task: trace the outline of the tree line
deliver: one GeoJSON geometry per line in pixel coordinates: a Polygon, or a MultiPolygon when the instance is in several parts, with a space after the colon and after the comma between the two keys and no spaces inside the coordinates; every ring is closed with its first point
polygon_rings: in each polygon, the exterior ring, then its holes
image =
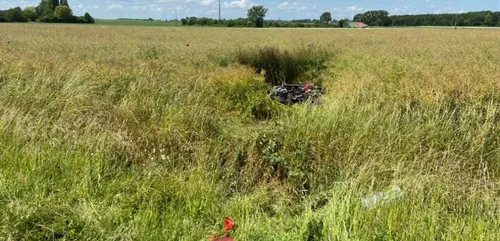
{"type": "Polygon", "coordinates": [[[61,23],[94,23],[95,21],[93,17],[88,13],[83,16],[74,16],[72,11],[67,0],[42,0],[38,6],[32,6],[22,9],[19,7],[12,8],[7,10],[0,10],[0,22],[23,22],[36,21],[40,22],[61,23]]]}
{"type": "Polygon", "coordinates": [[[372,26],[383,26],[388,27],[393,26],[397,27],[414,26],[500,26],[500,12],[484,11],[455,14],[448,13],[442,14],[399,15],[389,15],[389,11],[381,10],[368,11],[364,13],[356,14],[352,20],[346,19],[337,20],[333,19],[330,12],[325,12],[317,19],[305,19],[285,21],[277,20],[263,20],[268,10],[262,6],[254,6],[248,10],[247,18],[230,19],[228,20],[224,19],[220,20],[209,18],[203,18],[189,17],[181,19],[182,25],[193,26],[191,25],[208,26],[241,27],[289,27],[293,28],[300,27],[348,27],[350,22],[362,22],[372,26]]]}
{"type": "Polygon", "coordinates": [[[298,27],[332,27],[335,25],[329,25],[332,19],[330,13],[325,13],[321,16],[320,20],[306,19],[292,20],[288,21],[276,20],[264,20],[264,19],[268,11],[269,10],[261,5],[253,6],[249,9],[248,8],[247,18],[229,19],[223,19],[219,20],[210,18],[205,18],[189,17],[181,19],[182,25],[193,26],[193,25],[206,26],[213,26],[236,27],[289,27],[293,28],[298,27]]]}
{"type": "Polygon", "coordinates": [[[485,11],[451,14],[452,13],[437,14],[402,15],[395,15],[389,16],[389,12],[382,10],[378,10],[376,11],[370,11],[360,14],[355,15],[353,20],[363,22],[371,26],[487,26],[491,27],[500,26],[500,12],[485,11]]]}
{"type": "MultiPolygon", "coordinates": [[[[245,18],[231,19],[225,19],[217,20],[219,19],[206,18],[189,17],[181,19],[182,25],[189,26],[203,26],[226,27],[256,27],[256,23],[249,20],[245,18]]],[[[337,25],[331,24],[326,24],[318,20],[310,19],[300,19],[296,20],[286,20],[288,21],[280,20],[264,20],[262,26],[263,27],[272,27],[295,28],[320,27],[337,27],[337,25]]]]}

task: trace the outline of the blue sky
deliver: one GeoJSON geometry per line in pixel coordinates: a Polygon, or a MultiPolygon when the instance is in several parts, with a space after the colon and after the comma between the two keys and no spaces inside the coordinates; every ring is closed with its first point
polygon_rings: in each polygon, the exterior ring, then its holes
{"type": "MultiPolygon", "coordinates": [[[[462,12],[484,10],[500,11],[500,0],[422,0],[338,0],[334,1],[316,0],[275,0],[271,1],[253,0],[221,0],[223,18],[246,17],[246,9],[253,5],[263,5],[269,9],[266,19],[289,19],[318,18],[325,11],[330,11],[335,19],[346,18],[352,18],[355,14],[369,10],[376,10],[381,9],[388,10],[391,15],[402,14],[418,14],[425,13],[462,12]]],[[[178,18],[190,16],[218,18],[218,0],[90,0],[69,0],[70,6],[76,15],[82,15],[87,11],[96,18],[138,18],[175,19],[176,11],[178,18]]],[[[39,0],[21,0],[17,1],[7,0],[0,0],[0,9],[6,9],[17,6],[25,7],[38,4],[39,0]]]]}

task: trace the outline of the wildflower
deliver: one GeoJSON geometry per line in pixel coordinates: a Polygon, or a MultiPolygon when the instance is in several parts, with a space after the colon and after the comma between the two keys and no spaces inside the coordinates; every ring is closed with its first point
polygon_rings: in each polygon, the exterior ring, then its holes
{"type": "Polygon", "coordinates": [[[230,237],[230,232],[234,229],[235,225],[234,221],[227,217],[225,217],[224,221],[225,237],[221,237],[219,238],[214,235],[211,235],[210,240],[211,241],[234,241],[234,239],[230,237]]]}
{"type": "Polygon", "coordinates": [[[226,217],[225,216],[224,224],[226,233],[228,233],[232,231],[235,225],[234,220],[233,222],[230,218],[226,217]]]}

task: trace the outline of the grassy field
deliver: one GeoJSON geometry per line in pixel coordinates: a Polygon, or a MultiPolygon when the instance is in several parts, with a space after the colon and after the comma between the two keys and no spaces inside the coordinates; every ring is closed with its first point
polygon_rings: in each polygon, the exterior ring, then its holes
{"type": "Polygon", "coordinates": [[[61,25],[0,24],[0,37],[0,240],[208,240],[210,234],[221,231],[224,215],[233,218],[238,225],[233,235],[237,241],[308,240],[500,240],[500,32],[479,30],[409,29],[336,30],[187,28],[156,28],[61,25]],[[292,52],[310,45],[329,53],[327,68],[310,81],[321,81],[327,90],[321,105],[282,106],[269,100],[263,76],[235,61],[236,51],[271,45],[292,52]],[[382,201],[366,205],[362,200],[398,187],[382,201]]]}

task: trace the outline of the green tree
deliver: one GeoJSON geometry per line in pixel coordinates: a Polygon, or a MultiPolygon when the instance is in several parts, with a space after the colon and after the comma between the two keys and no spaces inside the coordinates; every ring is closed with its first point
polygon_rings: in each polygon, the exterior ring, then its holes
{"type": "Polygon", "coordinates": [[[60,4],[58,5],[65,6],[69,7],[69,4],[67,0],[60,0],[60,4]]]}
{"type": "Polygon", "coordinates": [[[347,19],[340,19],[338,23],[340,28],[343,28],[348,26],[349,22],[349,20],[347,19]]]}
{"type": "Polygon", "coordinates": [[[368,11],[363,14],[355,17],[357,21],[362,21],[367,24],[369,25],[376,26],[389,26],[391,23],[388,12],[383,10],[376,10],[374,11],[368,11]]]}
{"type": "Polygon", "coordinates": [[[487,13],[484,17],[484,25],[489,26],[493,26],[495,25],[493,16],[491,15],[493,14],[487,13]]]}
{"type": "Polygon", "coordinates": [[[268,11],[268,9],[263,7],[262,5],[255,5],[257,6],[253,6],[249,9],[248,10],[248,20],[254,23],[256,27],[263,27],[264,23],[264,18],[266,15],[268,11]]]}
{"type": "Polygon", "coordinates": [[[36,7],[31,6],[23,9],[23,13],[26,18],[31,21],[36,21],[36,20],[38,17],[38,15],[36,7]]]}
{"type": "Polygon", "coordinates": [[[330,23],[330,22],[332,19],[331,13],[329,12],[324,12],[320,17],[320,21],[326,24],[330,23]]]}
{"type": "Polygon", "coordinates": [[[59,0],[48,0],[48,8],[53,11],[55,11],[55,10],[59,5],[59,0]]]}
{"type": "Polygon", "coordinates": [[[50,9],[49,4],[49,0],[41,0],[37,8],[37,12],[38,16],[42,17],[43,16],[52,15],[53,13],[53,9],[50,9]]]}
{"type": "Polygon", "coordinates": [[[363,22],[364,14],[360,13],[358,14],[356,14],[353,19],[354,22],[363,22]]]}
{"type": "Polygon", "coordinates": [[[196,25],[198,21],[196,17],[190,17],[189,19],[188,17],[187,25],[196,25]]]}
{"type": "Polygon", "coordinates": [[[69,7],[65,6],[57,6],[54,12],[54,16],[63,22],[72,22],[73,16],[72,10],[69,7]]]}
{"type": "Polygon", "coordinates": [[[27,22],[27,19],[23,12],[23,10],[19,7],[15,7],[17,8],[12,8],[8,10],[5,16],[7,22],[27,22]]]}
{"type": "Polygon", "coordinates": [[[84,16],[84,18],[87,24],[88,23],[95,23],[95,21],[93,17],[87,12],[86,12],[84,16]]]}
{"type": "Polygon", "coordinates": [[[5,16],[5,12],[1,10],[0,11],[0,22],[6,22],[5,16]]]}

